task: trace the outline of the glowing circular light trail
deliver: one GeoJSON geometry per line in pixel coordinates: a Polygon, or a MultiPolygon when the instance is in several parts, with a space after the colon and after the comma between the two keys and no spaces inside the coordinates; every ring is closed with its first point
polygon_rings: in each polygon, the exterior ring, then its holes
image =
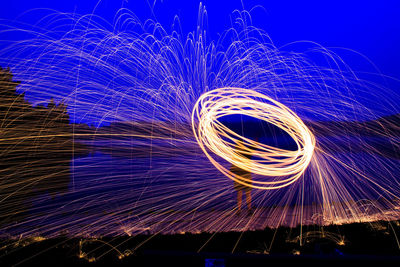
{"type": "Polygon", "coordinates": [[[231,179],[243,185],[259,189],[277,189],[290,185],[301,177],[311,160],[315,145],[315,138],[309,129],[296,114],[283,104],[253,90],[238,88],[219,88],[203,94],[196,103],[192,113],[192,129],[199,145],[208,158],[218,170],[231,179]],[[297,151],[283,149],[263,144],[240,135],[236,133],[221,123],[218,119],[225,116],[238,114],[250,116],[276,126],[285,131],[295,142],[297,146],[297,151]],[[267,179],[259,180],[251,180],[234,173],[220,163],[211,155],[209,151],[243,170],[256,174],[262,175],[267,179]],[[256,159],[249,159],[248,155],[254,155],[256,159]]]}

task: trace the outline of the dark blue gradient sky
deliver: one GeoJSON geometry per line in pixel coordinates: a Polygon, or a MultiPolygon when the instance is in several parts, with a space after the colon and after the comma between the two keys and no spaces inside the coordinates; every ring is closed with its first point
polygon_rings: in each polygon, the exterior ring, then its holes
{"type": "MultiPolygon", "coordinates": [[[[327,48],[331,48],[348,63],[351,68],[357,72],[370,72],[379,73],[400,80],[400,1],[350,1],[346,0],[326,1],[290,1],[234,0],[224,1],[206,0],[202,1],[206,6],[208,14],[208,34],[214,39],[231,25],[231,14],[234,9],[244,9],[251,10],[254,25],[265,30],[270,36],[276,46],[281,47],[291,42],[307,40],[318,43],[327,48]]],[[[117,10],[123,7],[131,10],[143,21],[148,18],[155,19],[168,29],[172,24],[175,14],[180,17],[183,33],[193,31],[196,27],[199,1],[187,0],[73,0],[66,1],[61,0],[12,0],[3,3],[0,9],[0,19],[5,19],[9,24],[14,19],[20,20],[30,23],[38,22],[40,12],[25,12],[38,8],[47,8],[62,12],[75,12],[79,14],[95,13],[108,21],[112,22],[117,10]]],[[[393,91],[399,91],[398,84],[389,78],[383,83],[393,91]]],[[[11,40],[19,38],[10,34],[7,38],[11,40]]],[[[382,77],[376,77],[376,82],[382,83],[382,77]]],[[[281,49],[292,49],[292,45],[281,49]]]]}
{"type": "MultiPolygon", "coordinates": [[[[306,40],[317,42],[327,47],[341,47],[354,50],[361,53],[370,59],[386,75],[400,78],[400,1],[359,1],[337,0],[319,1],[315,0],[297,1],[282,0],[278,1],[246,0],[212,1],[203,1],[207,8],[209,21],[209,31],[213,36],[230,26],[230,15],[233,10],[243,8],[249,9],[259,6],[263,8],[256,8],[252,14],[254,24],[266,30],[276,45],[280,46],[293,41],[306,40]]],[[[195,28],[199,1],[187,0],[123,0],[71,0],[67,1],[41,0],[11,0],[3,3],[0,12],[0,19],[14,19],[31,9],[38,8],[48,8],[63,12],[74,12],[82,14],[92,13],[95,8],[95,13],[111,21],[117,10],[123,6],[133,11],[140,19],[155,18],[165,26],[171,25],[173,17],[176,13],[181,19],[184,31],[188,32],[195,28]],[[154,5],[153,13],[149,7],[154,5]]],[[[31,18],[33,23],[36,18],[31,18]]]]}

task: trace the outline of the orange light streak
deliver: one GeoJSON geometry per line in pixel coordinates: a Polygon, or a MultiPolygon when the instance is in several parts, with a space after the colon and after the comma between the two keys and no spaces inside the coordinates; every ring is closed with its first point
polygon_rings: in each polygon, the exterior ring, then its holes
{"type": "Polygon", "coordinates": [[[315,146],[315,139],[312,133],[298,116],[283,104],[267,96],[252,90],[240,88],[219,88],[203,94],[196,103],[192,113],[192,129],[199,145],[213,165],[227,177],[241,184],[254,188],[267,190],[280,188],[290,185],[300,178],[311,161],[315,146]],[[297,151],[282,149],[264,144],[239,135],[218,121],[221,117],[238,114],[250,116],[274,125],[283,130],[291,136],[297,145],[297,151]],[[249,172],[265,176],[267,179],[262,181],[258,180],[254,181],[234,173],[215,160],[209,151],[240,168],[249,172]],[[258,159],[250,159],[245,156],[251,154],[256,155],[258,159]],[[239,142],[241,146],[236,146],[239,142]]]}

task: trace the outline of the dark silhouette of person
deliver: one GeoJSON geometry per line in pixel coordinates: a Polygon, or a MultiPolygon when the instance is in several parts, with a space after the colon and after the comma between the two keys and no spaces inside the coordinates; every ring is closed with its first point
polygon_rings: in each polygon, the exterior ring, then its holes
{"type": "MultiPolygon", "coordinates": [[[[251,203],[252,199],[251,194],[251,181],[246,183],[250,184],[250,186],[245,185],[240,183],[236,181],[234,181],[234,187],[237,192],[237,214],[241,213],[242,200],[243,192],[244,190],[246,197],[246,202],[249,215],[252,211],[251,203]]],[[[251,180],[251,173],[233,164],[232,163],[231,169],[230,167],[231,172],[245,179],[250,180],[251,180]]],[[[251,154],[249,153],[243,153],[246,149],[244,145],[239,141],[238,141],[236,146],[236,150],[241,151],[240,154],[245,157],[249,159],[251,159],[251,154]]]]}

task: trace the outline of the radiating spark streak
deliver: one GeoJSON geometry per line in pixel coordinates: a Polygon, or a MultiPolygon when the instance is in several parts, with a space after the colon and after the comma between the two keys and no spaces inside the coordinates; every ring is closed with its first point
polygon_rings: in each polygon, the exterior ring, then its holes
{"type": "MultiPolygon", "coordinates": [[[[15,140],[36,139],[42,138],[61,137],[69,137],[72,135],[70,134],[57,134],[55,135],[47,135],[25,136],[9,138],[4,138],[0,139],[0,141],[11,141],[15,140]]],[[[149,138],[149,136],[148,135],[128,134],[96,134],[98,133],[90,134],[80,134],[78,133],[73,135],[76,137],[86,137],[103,136],[108,137],[106,136],[123,137],[130,137],[145,138],[149,138]]],[[[176,138],[157,136],[153,135],[150,139],[156,139],[165,140],[178,141],[188,143],[195,143],[197,142],[186,140],[184,140],[176,138]]]]}
{"type": "Polygon", "coordinates": [[[373,184],[378,187],[383,191],[389,194],[395,198],[398,199],[400,198],[399,195],[394,194],[390,191],[379,184],[371,179],[371,178],[358,171],[352,167],[336,158],[322,151],[322,153],[326,154],[329,157],[333,159],[337,162],[344,166],[348,169],[366,179],[373,184]]]}
{"type": "MultiPolygon", "coordinates": [[[[168,31],[155,21],[140,22],[135,16],[120,11],[117,15],[117,24],[111,25],[95,15],[85,16],[71,14],[51,13],[35,25],[1,23],[0,43],[8,46],[0,54],[0,66],[10,66],[13,77],[4,69],[0,69],[0,86],[17,90],[0,95],[0,139],[1,157],[0,206],[2,234],[13,236],[35,236],[53,237],[66,234],[71,237],[116,236],[128,233],[132,236],[144,232],[152,236],[163,233],[241,231],[283,226],[338,224],[399,219],[400,215],[398,167],[400,159],[396,151],[400,145],[398,120],[383,115],[398,113],[398,94],[378,84],[357,76],[335,53],[310,42],[310,50],[327,60],[320,64],[314,63],[306,54],[275,48],[266,32],[251,25],[248,11],[234,11],[231,27],[217,40],[210,40],[205,29],[205,9],[201,4],[197,30],[185,36],[176,28],[168,31]],[[232,114],[246,115],[280,128],[295,142],[294,151],[271,146],[239,135],[219,120],[232,114]],[[236,200],[232,180],[252,187],[254,214],[246,217],[235,217],[236,200]],[[232,174],[230,165],[235,165],[252,173],[252,181],[232,174]],[[30,37],[18,42],[7,41],[10,31],[23,32],[30,37]],[[253,160],[244,156],[252,154],[253,160]]],[[[269,247],[274,243],[275,233],[269,247]]]]}

